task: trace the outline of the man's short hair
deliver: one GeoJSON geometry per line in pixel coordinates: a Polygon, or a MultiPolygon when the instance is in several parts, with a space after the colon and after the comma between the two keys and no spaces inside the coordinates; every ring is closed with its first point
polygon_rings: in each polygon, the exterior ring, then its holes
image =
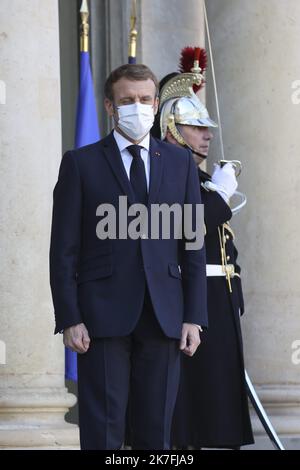
{"type": "Polygon", "coordinates": [[[159,83],[156,77],[152,71],[146,66],[141,64],[125,64],[111,72],[107,79],[105,83],[104,90],[104,96],[113,102],[113,85],[117,82],[122,78],[125,78],[132,81],[144,81],[149,79],[152,80],[155,85],[156,91],[156,97],[159,93],[159,83]]]}

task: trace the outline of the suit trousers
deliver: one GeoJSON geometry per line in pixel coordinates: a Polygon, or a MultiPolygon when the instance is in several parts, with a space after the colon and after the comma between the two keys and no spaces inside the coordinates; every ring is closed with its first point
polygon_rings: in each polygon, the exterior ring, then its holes
{"type": "Polygon", "coordinates": [[[178,339],[168,338],[163,332],[155,316],[149,294],[146,288],[143,308],[137,324],[132,333],[125,337],[92,338],[88,352],[78,356],[78,386],[80,441],[82,449],[103,450],[109,449],[116,450],[122,447],[124,440],[127,404],[130,391],[130,415],[131,429],[130,436],[132,449],[144,449],[157,450],[170,448],[170,436],[172,419],[178,388],[180,368],[180,352],[178,339]]]}

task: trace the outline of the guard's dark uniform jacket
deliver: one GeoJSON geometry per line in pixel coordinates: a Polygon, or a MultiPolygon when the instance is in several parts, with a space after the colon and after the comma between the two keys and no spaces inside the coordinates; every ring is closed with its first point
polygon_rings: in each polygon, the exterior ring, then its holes
{"type": "Polygon", "coordinates": [[[230,265],[234,265],[235,274],[228,278],[220,276],[207,277],[209,329],[201,334],[202,343],[192,358],[182,355],[181,381],[174,415],[172,435],[173,445],[180,447],[192,446],[196,448],[205,447],[234,448],[254,443],[250,420],[244,375],[244,366],[240,316],[244,311],[244,306],[239,267],[236,263],[237,251],[234,245],[234,234],[228,223],[232,216],[230,208],[217,192],[205,190],[203,183],[211,177],[199,169],[202,199],[205,209],[206,238],[205,236],[207,265],[230,265]]]}

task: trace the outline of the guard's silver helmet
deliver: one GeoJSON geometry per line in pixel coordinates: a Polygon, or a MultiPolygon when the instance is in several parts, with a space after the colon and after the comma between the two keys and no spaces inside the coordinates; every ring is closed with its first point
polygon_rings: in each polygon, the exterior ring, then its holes
{"type": "Polygon", "coordinates": [[[160,100],[160,118],[161,136],[163,140],[166,136],[168,129],[176,140],[182,145],[187,145],[180,133],[177,125],[185,125],[205,127],[219,127],[210,117],[207,110],[193,90],[193,84],[200,84],[202,77],[200,74],[190,73],[184,73],[176,76],[167,82],[161,91],[160,100]]]}

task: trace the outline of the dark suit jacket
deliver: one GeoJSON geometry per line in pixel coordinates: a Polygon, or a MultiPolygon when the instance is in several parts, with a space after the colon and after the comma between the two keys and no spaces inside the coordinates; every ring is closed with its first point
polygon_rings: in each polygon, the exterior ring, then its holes
{"type": "MultiPolygon", "coordinates": [[[[56,321],[56,332],[84,321],[92,337],[105,337],[124,336],[132,332],[141,312],[147,283],[156,316],[167,337],[180,338],[183,321],[207,326],[205,255],[205,249],[187,251],[183,249],[185,240],[117,239],[100,240],[96,234],[96,226],[100,219],[96,214],[97,207],[105,202],[115,206],[118,221],[118,197],[127,195],[129,205],[135,202],[133,192],[114,138],[111,134],[100,142],[66,153],[62,159],[58,181],[54,189],[54,197],[50,257],[50,278],[56,321]]],[[[201,202],[197,171],[190,152],[151,138],[150,145],[150,178],[149,203],[163,203],[196,204],[201,202]]]]}

